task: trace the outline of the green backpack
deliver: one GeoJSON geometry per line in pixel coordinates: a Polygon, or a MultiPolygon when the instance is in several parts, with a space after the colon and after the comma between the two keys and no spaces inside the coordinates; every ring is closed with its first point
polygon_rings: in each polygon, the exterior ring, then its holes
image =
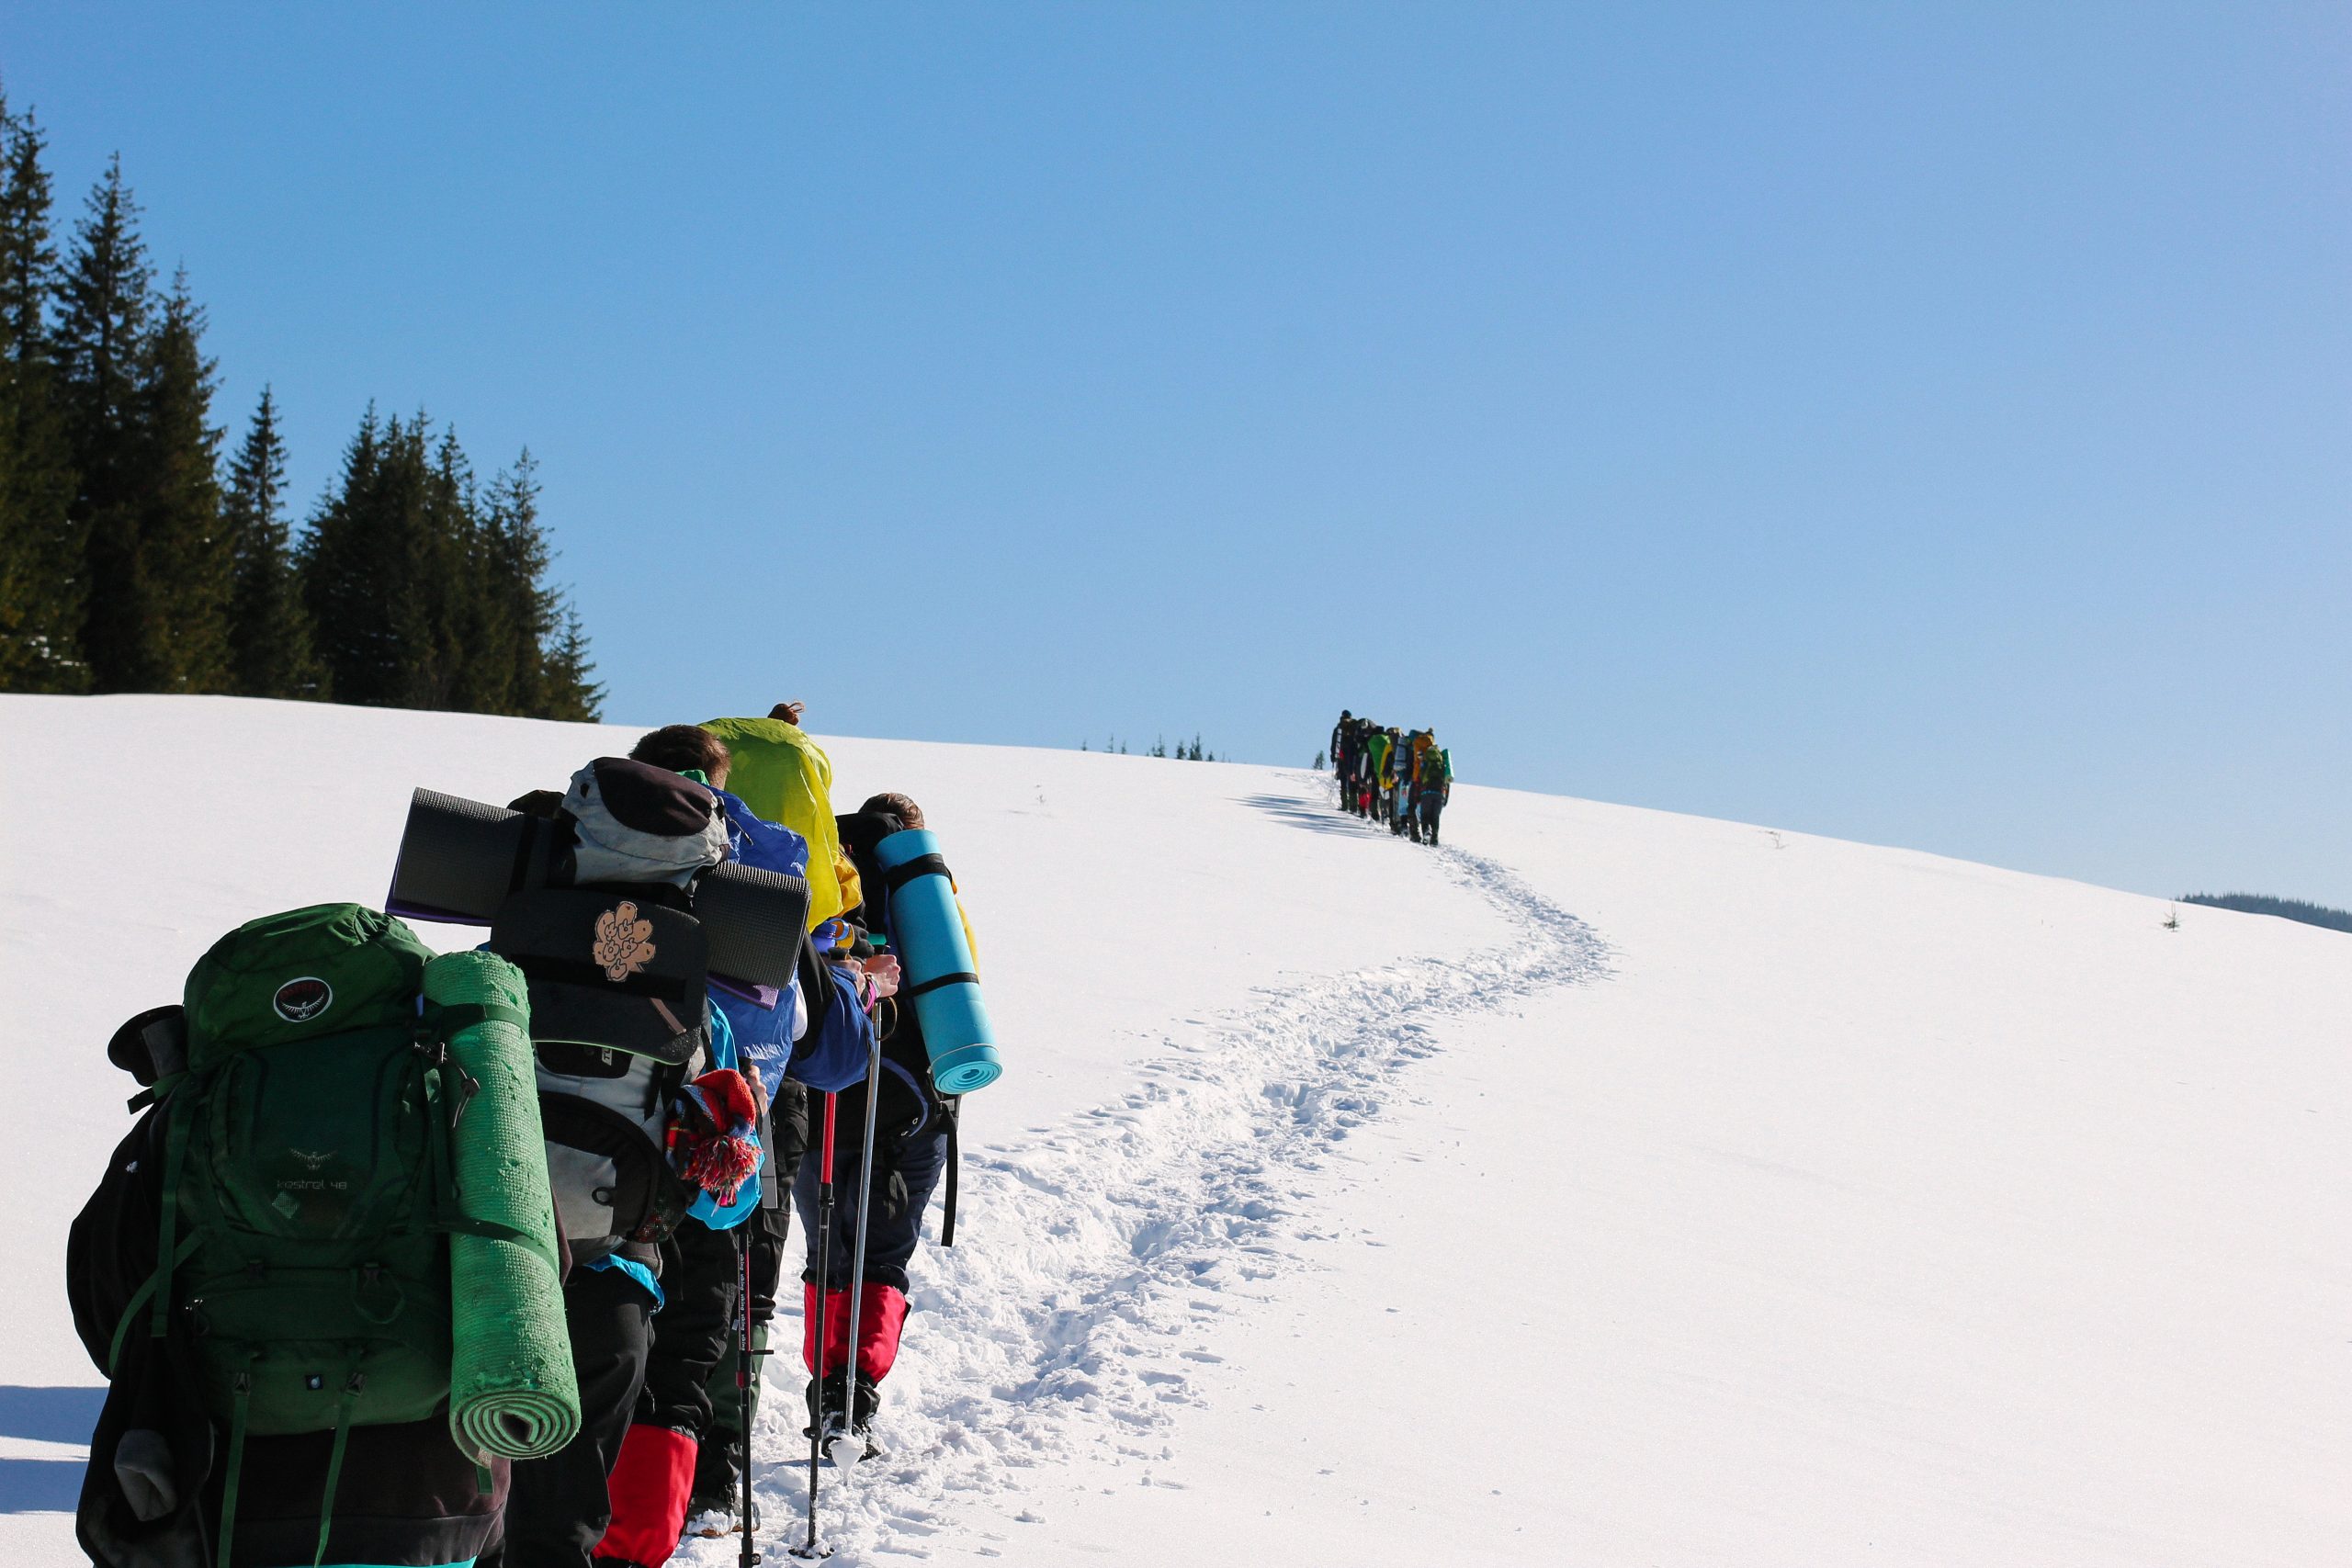
{"type": "Polygon", "coordinates": [[[138,1100],[160,1100],[166,1126],[157,1270],[133,1299],[115,1336],[114,1360],[136,1323],[161,1338],[177,1323],[188,1336],[211,1413],[231,1426],[220,1540],[229,1540],[246,1434],[336,1433],[325,1489],[330,1512],[349,1427],[423,1421],[447,1399],[451,1364],[448,1233],[471,1227],[452,1219],[450,1130],[469,1086],[443,1044],[457,1021],[426,1013],[420,994],[428,951],[401,920],[356,905],[333,903],[263,918],[223,937],[196,965],[186,983],[186,1069],[162,1078],[138,1100]]]}

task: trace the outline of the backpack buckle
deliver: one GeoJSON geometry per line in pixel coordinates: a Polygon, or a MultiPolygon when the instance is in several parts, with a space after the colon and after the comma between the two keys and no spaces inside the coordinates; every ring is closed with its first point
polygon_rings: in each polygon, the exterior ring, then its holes
{"type": "Polygon", "coordinates": [[[405,1292],[397,1277],[389,1274],[381,1264],[370,1263],[360,1266],[353,1297],[354,1309],[362,1320],[379,1327],[388,1325],[399,1318],[406,1304],[405,1292]]]}

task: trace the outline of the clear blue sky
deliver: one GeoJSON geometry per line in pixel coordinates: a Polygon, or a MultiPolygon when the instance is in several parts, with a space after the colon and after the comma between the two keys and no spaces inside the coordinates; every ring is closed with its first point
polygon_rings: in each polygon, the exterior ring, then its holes
{"type": "Polygon", "coordinates": [[[2162,893],[2226,885],[2352,904],[2352,12],[2336,6],[1275,5],[125,6],[79,1],[0,18],[0,73],[45,123],[68,209],[119,148],[160,264],[184,263],[210,318],[232,432],[266,379],[286,408],[306,508],[368,401],[448,419],[486,470],[529,445],[618,719],[654,722],[807,699],[820,730],[1057,746],[1193,732],[1242,759],[1305,763],[1341,705],[1440,730],[1465,777],[1899,843],[2162,893]]]}

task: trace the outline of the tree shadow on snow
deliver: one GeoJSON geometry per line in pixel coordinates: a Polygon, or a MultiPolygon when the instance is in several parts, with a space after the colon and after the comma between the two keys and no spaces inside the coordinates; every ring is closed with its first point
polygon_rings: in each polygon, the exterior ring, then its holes
{"type": "Polygon", "coordinates": [[[1335,804],[1327,804],[1306,798],[1263,793],[1239,797],[1239,803],[1264,813],[1288,825],[1310,831],[1359,836],[1374,831],[1374,826],[1340,811],[1335,804]]]}
{"type": "MultiPolygon", "coordinates": [[[[66,1444],[87,1444],[106,1393],[104,1388],[0,1385],[0,1437],[66,1444]]],[[[71,1512],[75,1508],[85,1465],[81,1460],[0,1458],[0,1513],[71,1512]]]]}

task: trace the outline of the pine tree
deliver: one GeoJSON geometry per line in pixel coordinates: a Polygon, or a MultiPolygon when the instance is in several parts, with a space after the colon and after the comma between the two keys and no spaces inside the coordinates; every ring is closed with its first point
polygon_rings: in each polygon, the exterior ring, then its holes
{"type": "Polygon", "coordinates": [[[477,640],[483,633],[483,595],[477,568],[479,527],[473,512],[475,483],[452,426],[428,450],[430,421],[420,409],[413,432],[421,465],[419,532],[414,542],[420,631],[433,651],[433,680],[412,694],[408,705],[445,710],[497,711],[483,701],[497,694],[499,682],[481,671],[477,640]]]}
{"type": "Polygon", "coordinates": [[[376,530],[375,501],[387,433],[371,403],[345,450],[342,473],[314,513],[297,551],[298,572],[314,631],[314,649],[330,692],[341,702],[385,705],[392,701],[392,669],[401,653],[393,639],[390,611],[391,554],[376,530]]]}
{"type": "Polygon", "coordinates": [[[246,435],[231,469],[222,514],[232,559],[230,628],[233,690],[243,695],[281,698],[314,698],[327,695],[323,675],[313,654],[309,616],[295,568],[284,503],[286,457],[272,391],[265,387],[246,435]]]}
{"type": "Polygon", "coordinates": [[[506,711],[536,717],[592,721],[600,716],[605,687],[594,682],[584,626],[562,592],[548,581],[556,554],[538,518],[539,488],[536,461],[526,448],[513,468],[493,482],[485,526],[490,541],[490,581],[503,602],[514,673],[506,711]]]}
{"type": "Polygon", "coordinates": [[[46,313],[57,267],[51,226],[51,186],[41,160],[45,141],[31,115],[13,116],[0,94],[0,690],[72,692],[86,688],[89,672],[81,654],[85,591],[84,552],[73,514],[74,479],[58,396],[46,313]]]}
{"type": "Polygon", "coordinates": [[[549,657],[559,645],[563,629],[561,596],[546,586],[554,554],[538,519],[539,489],[536,460],[526,447],[514,467],[492,480],[485,522],[488,555],[486,586],[498,604],[507,670],[504,712],[545,717],[550,695],[549,657]]]}
{"type": "Polygon", "coordinates": [[[87,592],[83,649],[96,690],[153,690],[164,679],[170,661],[164,642],[164,599],[141,547],[140,508],[140,381],[152,332],[152,276],[136,228],[136,207],[123,183],[118,155],[87,199],[73,257],[57,287],[58,319],[54,338],[61,396],[72,462],[80,479],[70,518],[86,542],[87,592]]]}
{"type": "Polygon", "coordinates": [[[575,608],[564,606],[560,632],[547,659],[548,688],[538,717],[594,723],[600,719],[605,687],[590,679],[595,668],[588,654],[588,645],[583,625],[575,608]]]}
{"type": "Polygon", "coordinates": [[[200,351],[205,313],[191,299],[184,274],[175,276],[141,366],[137,489],[139,543],[144,574],[154,594],[157,617],[151,641],[161,661],[146,691],[224,692],[232,685],[230,619],[233,555],[221,515],[218,455],[223,432],[210,422],[216,365],[200,351]]]}

